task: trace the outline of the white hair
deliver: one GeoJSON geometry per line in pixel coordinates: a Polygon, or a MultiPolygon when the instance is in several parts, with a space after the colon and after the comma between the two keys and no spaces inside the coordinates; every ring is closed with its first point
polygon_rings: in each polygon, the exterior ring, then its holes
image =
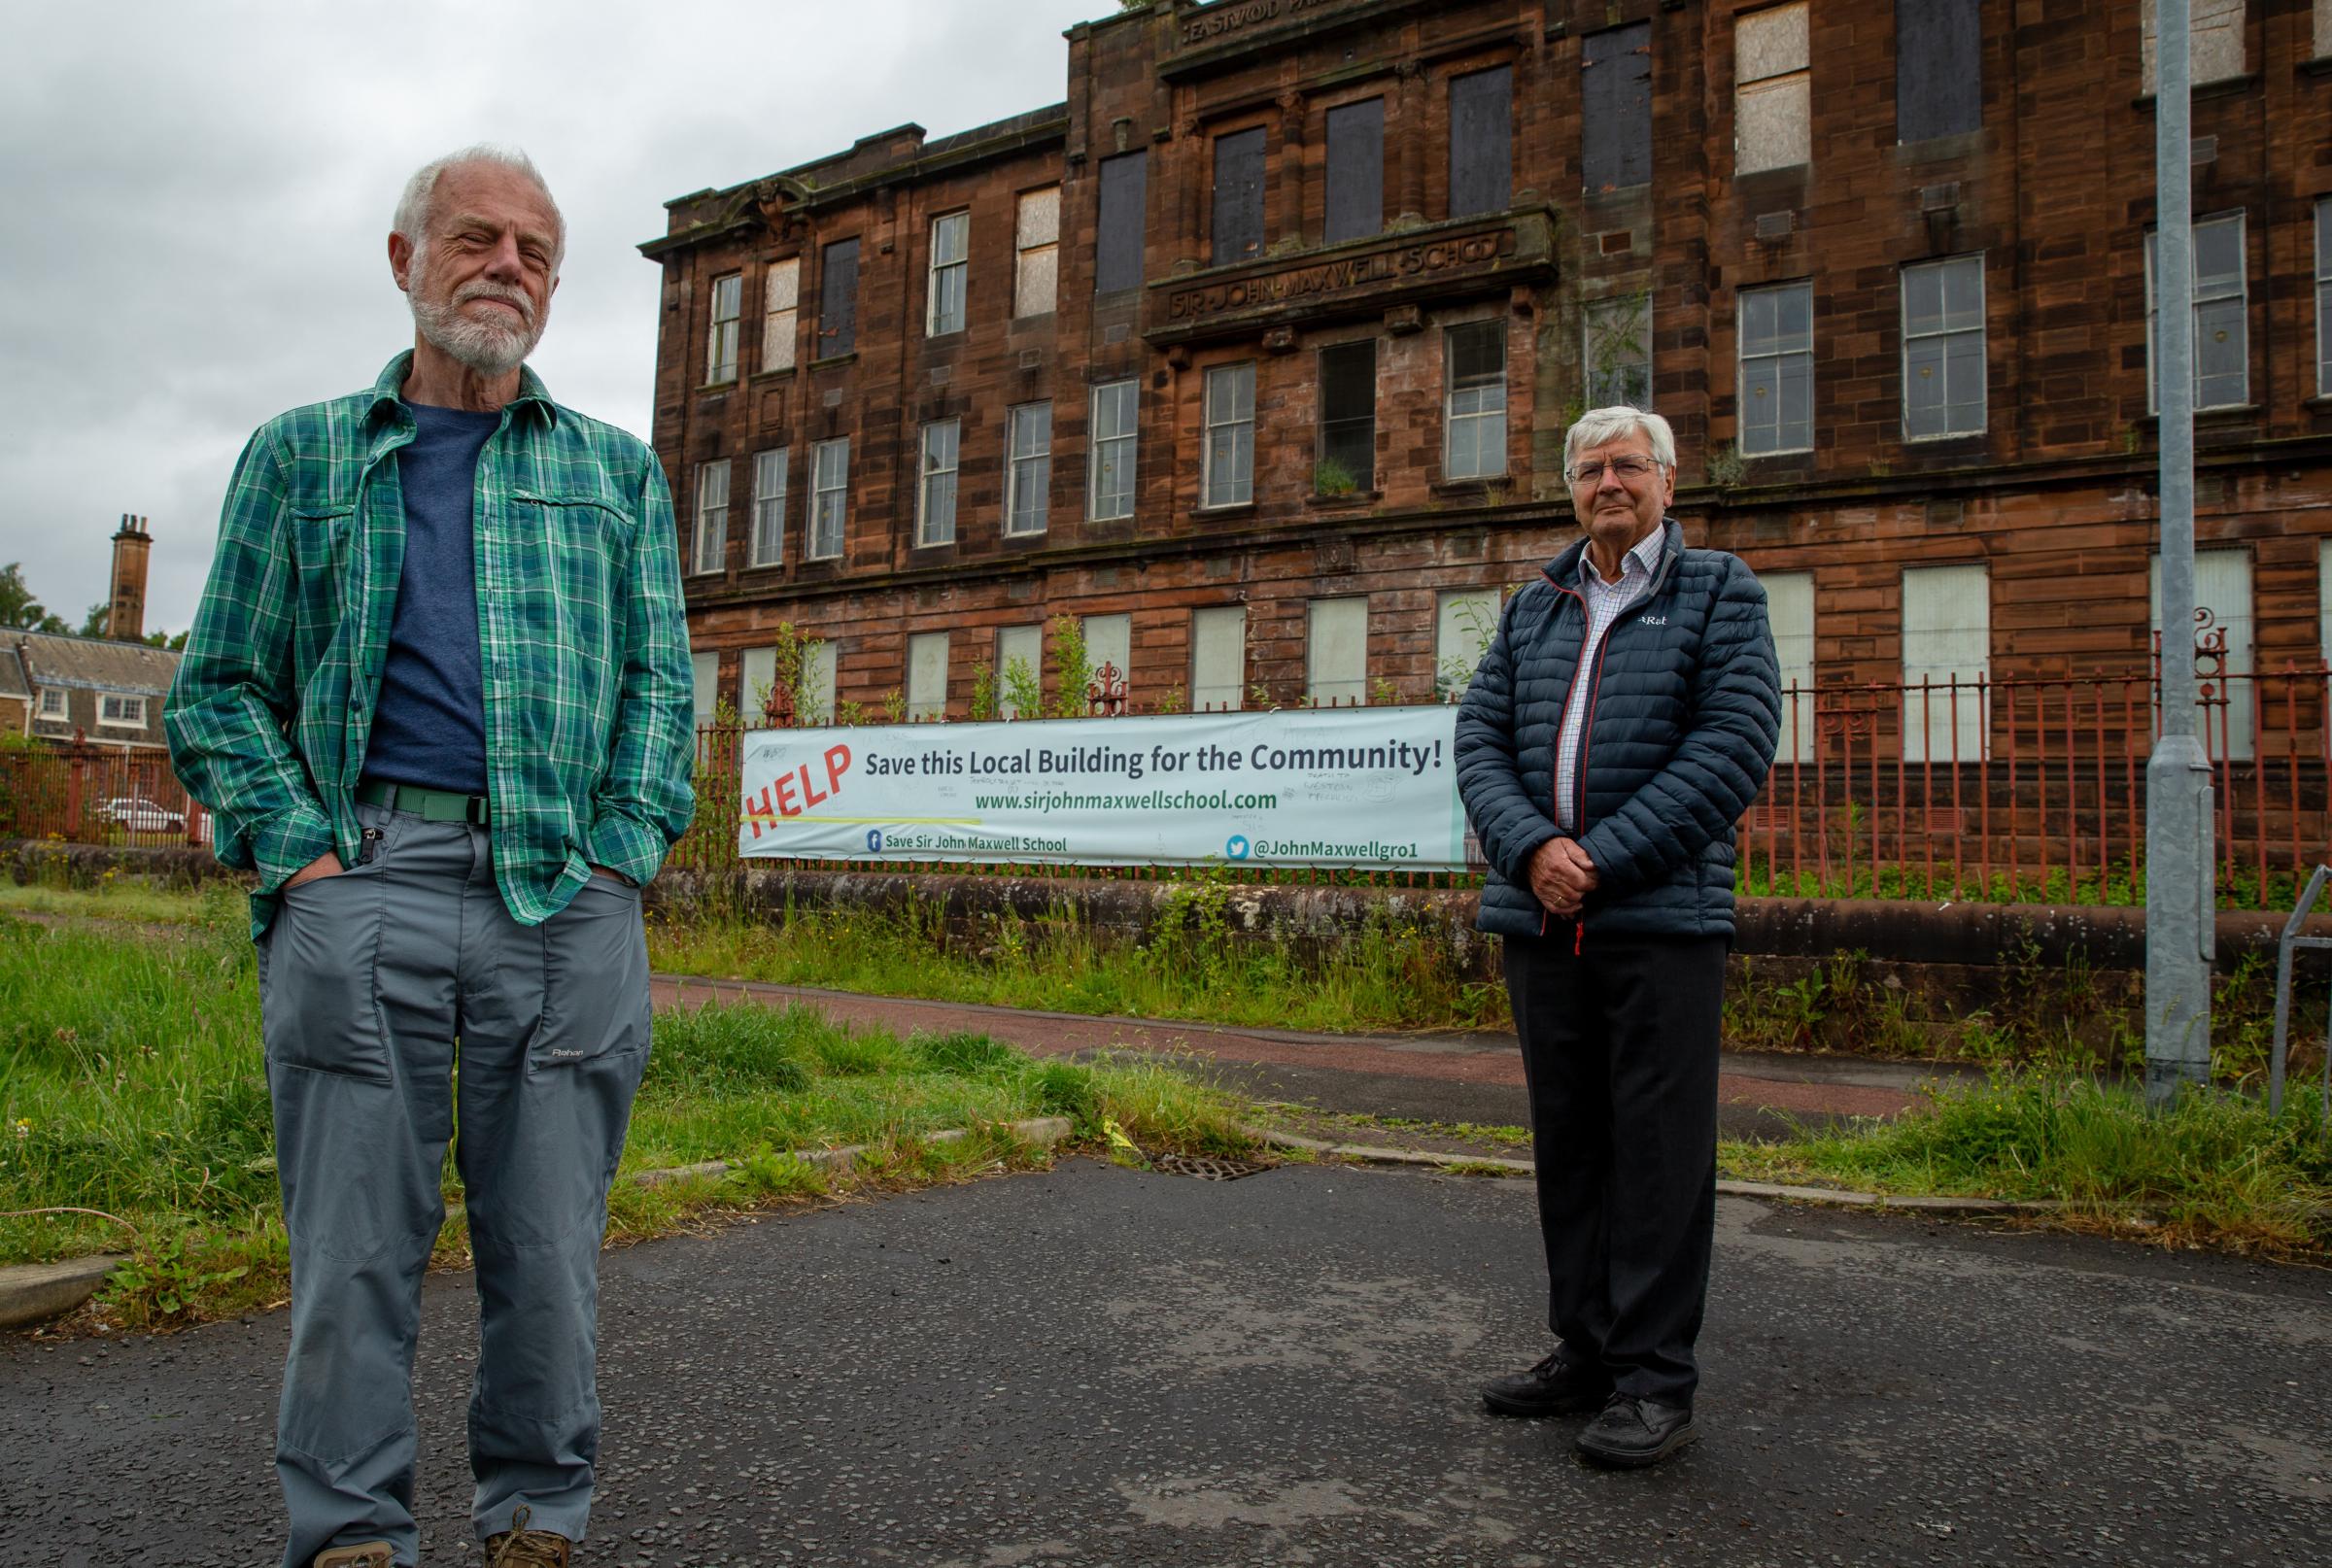
{"type": "Polygon", "coordinates": [[[429,210],[439,180],[452,169],[481,164],[499,167],[524,177],[538,189],[554,220],[552,277],[557,278],[563,258],[566,234],[564,217],[537,167],[522,150],[494,144],[480,143],[450,153],[424,165],[407,181],[394,213],[392,231],[406,238],[414,246],[418,262],[427,254],[429,210]]]}
{"type": "Polygon", "coordinates": [[[1651,446],[1651,457],[1663,467],[1673,470],[1677,463],[1672,426],[1663,417],[1625,404],[1587,411],[1569,426],[1565,438],[1563,470],[1568,474],[1583,452],[1640,431],[1651,446]]]}

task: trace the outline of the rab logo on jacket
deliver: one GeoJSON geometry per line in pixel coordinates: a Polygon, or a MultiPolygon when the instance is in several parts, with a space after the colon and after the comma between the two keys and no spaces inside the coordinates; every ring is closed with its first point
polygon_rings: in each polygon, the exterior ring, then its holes
{"type": "Polygon", "coordinates": [[[1665,627],[1668,623],[1668,617],[1663,616],[1645,616],[1641,618],[1641,625],[1655,627],[1665,627]]]}

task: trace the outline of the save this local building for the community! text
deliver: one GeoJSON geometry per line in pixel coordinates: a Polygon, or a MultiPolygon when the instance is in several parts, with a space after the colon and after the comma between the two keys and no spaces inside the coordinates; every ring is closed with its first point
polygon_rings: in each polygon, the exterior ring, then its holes
{"type": "MultiPolygon", "coordinates": [[[[674,489],[703,715],[723,699],[757,719],[786,624],[821,643],[800,681],[812,720],[843,708],[962,718],[1014,660],[1040,669],[1057,617],[1076,618],[1092,661],[1123,671],[1133,710],[1431,700],[1467,669],[1499,596],[1575,536],[1560,464],[1565,422],[1583,407],[1635,401],[1674,422],[1687,539],[1743,555],[1767,584],[1786,680],[1832,684],[2147,668],[2156,467],[2148,310],[2154,147],[2151,0],[1159,0],[1069,31],[1066,102],[942,139],[909,124],[746,185],[671,201],[668,233],[641,248],[664,271],[654,439],[674,489]]],[[[2315,665],[2332,624],[2332,2],[2193,0],[2199,590],[2238,669],[2315,665]]],[[[1958,756],[2001,743],[1967,712],[1958,756]]]]}

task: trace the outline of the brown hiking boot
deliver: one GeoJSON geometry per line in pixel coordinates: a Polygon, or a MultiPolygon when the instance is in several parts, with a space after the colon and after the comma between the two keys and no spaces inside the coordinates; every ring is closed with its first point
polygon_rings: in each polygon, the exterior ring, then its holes
{"type": "Polygon", "coordinates": [[[391,1568],[393,1561],[393,1550],[390,1543],[375,1541],[327,1549],[313,1557],[312,1568],[391,1568]]]}
{"type": "Polygon", "coordinates": [[[522,1503],[513,1512],[510,1531],[488,1537],[484,1543],[486,1568],[569,1568],[571,1544],[567,1538],[551,1532],[527,1529],[532,1510],[522,1503]]]}

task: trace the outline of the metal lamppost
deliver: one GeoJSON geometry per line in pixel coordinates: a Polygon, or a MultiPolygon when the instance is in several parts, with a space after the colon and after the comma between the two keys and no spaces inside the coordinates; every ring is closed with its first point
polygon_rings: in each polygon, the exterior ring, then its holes
{"type": "Polygon", "coordinates": [[[2210,1081],[2210,968],[2215,946],[2211,766],[2197,734],[2195,669],[2191,642],[2194,621],[2193,334],[2191,232],[2190,0],[2157,0],[2156,15],[2157,208],[2155,288],[2155,375],[2159,412],[2160,672],[2161,733],[2147,766],[2146,870],[2145,1089],[2148,1105],[2167,1106],[2185,1084],[2210,1081]]]}

